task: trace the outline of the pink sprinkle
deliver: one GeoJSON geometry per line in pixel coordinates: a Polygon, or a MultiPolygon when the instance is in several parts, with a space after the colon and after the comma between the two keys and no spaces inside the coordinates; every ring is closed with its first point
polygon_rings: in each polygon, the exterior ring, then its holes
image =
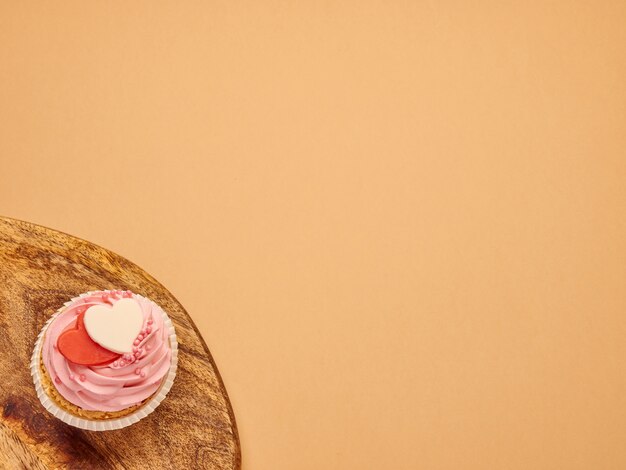
{"type": "Polygon", "coordinates": [[[109,297],[109,293],[103,293],[102,296],[102,300],[105,302],[107,302],[109,297]]]}
{"type": "Polygon", "coordinates": [[[123,297],[129,298],[132,297],[132,292],[128,290],[127,290],[123,293],[123,297]]]}
{"type": "Polygon", "coordinates": [[[149,326],[146,330],[146,333],[149,334],[150,334],[152,330],[149,326]]]}
{"type": "Polygon", "coordinates": [[[141,340],[137,339],[136,340],[135,339],[133,343],[135,346],[139,345],[140,341],[141,340]]]}
{"type": "Polygon", "coordinates": [[[58,376],[55,378],[55,382],[58,384],[61,384],[62,383],[59,377],[58,376]]]}
{"type": "Polygon", "coordinates": [[[139,334],[137,338],[139,341],[143,340],[144,337],[143,334],[139,334]]]}
{"type": "Polygon", "coordinates": [[[138,350],[134,352],[134,355],[137,357],[139,357],[141,353],[141,350],[138,350]]]}
{"type": "Polygon", "coordinates": [[[72,373],[70,373],[69,376],[70,380],[74,380],[75,378],[74,374],[72,373]]]}
{"type": "Polygon", "coordinates": [[[79,377],[80,381],[83,382],[86,380],[86,376],[83,374],[82,373],[79,377]]]}
{"type": "Polygon", "coordinates": [[[151,317],[147,322],[148,325],[152,325],[153,323],[153,321],[151,317]]]}
{"type": "Polygon", "coordinates": [[[137,347],[135,346],[134,345],[132,349],[133,353],[137,351],[137,347]]]}
{"type": "Polygon", "coordinates": [[[136,370],[135,368],[135,373],[136,375],[140,375],[141,371],[140,367],[139,369],[138,367],[136,370]]]}
{"type": "Polygon", "coordinates": [[[119,363],[120,367],[124,367],[126,364],[126,362],[123,358],[119,363]]]}
{"type": "Polygon", "coordinates": [[[141,377],[145,377],[146,376],[145,372],[142,371],[140,375],[141,377]]]}

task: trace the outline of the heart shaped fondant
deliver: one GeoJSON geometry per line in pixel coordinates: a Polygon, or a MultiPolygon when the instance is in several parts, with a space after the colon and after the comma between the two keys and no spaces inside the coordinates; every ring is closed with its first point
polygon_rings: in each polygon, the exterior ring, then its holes
{"type": "Polygon", "coordinates": [[[57,343],[57,347],[59,351],[67,360],[77,364],[89,366],[109,363],[120,357],[120,354],[104,348],[92,340],[87,333],[84,326],[84,312],[78,315],[74,328],[69,329],[60,334],[57,343]]]}
{"type": "Polygon", "coordinates": [[[136,300],[132,298],[124,298],[119,300],[111,307],[103,305],[95,305],[90,307],[85,313],[84,322],[85,328],[91,339],[103,347],[111,351],[122,354],[132,352],[133,343],[140,332],[143,324],[143,315],[140,307],[136,300]]]}

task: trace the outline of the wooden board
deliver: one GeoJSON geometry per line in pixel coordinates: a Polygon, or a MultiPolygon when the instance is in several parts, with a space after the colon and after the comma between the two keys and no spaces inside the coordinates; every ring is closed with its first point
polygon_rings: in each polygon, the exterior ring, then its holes
{"type": "Polygon", "coordinates": [[[30,469],[55,468],[125,468],[240,469],[240,448],[234,416],[224,387],[210,353],[194,324],[178,301],[156,280],[133,263],[103,248],[63,233],[29,223],[0,217],[0,468],[25,468],[30,469]],[[46,320],[67,300],[85,291],[110,288],[128,289],[153,299],[166,310],[175,324],[179,345],[179,364],[176,380],[168,396],[155,412],[134,425],[117,431],[99,432],[83,431],[65,424],[48,413],[37,399],[29,371],[29,361],[35,339],[46,320]]]}

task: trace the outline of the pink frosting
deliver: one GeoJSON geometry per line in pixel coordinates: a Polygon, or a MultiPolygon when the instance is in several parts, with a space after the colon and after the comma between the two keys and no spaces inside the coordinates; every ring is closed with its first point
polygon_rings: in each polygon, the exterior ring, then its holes
{"type": "Polygon", "coordinates": [[[46,331],[42,351],[44,365],[55,387],[64,398],[85,410],[102,411],[119,411],[141,402],[155,393],[170,368],[171,360],[171,348],[161,309],[151,301],[126,291],[100,291],[74,300],[55,318],[46,331]],[[111,305],[123,297],[131,297],[137,301],[142,311],[144,322],[142,329],[143,337],[136,346],[136,352],[122,357],[106,365],[94,366],[79,365],[67,360],[56,347],[59,335],[67,329],[73,328],[78,314],[90,306],[100,304],[111,305]]]}

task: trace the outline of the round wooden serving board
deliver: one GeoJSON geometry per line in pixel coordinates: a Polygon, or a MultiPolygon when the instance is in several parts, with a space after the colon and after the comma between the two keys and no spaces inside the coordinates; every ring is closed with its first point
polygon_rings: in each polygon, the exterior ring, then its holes
{"type": "Polygon", "coordinates": [[[105,249],[75,237],[33,224],[0,217],[0,468],[42,469],[46,468],[133,469],[240,469],[240,450],[235,420],[228,397],[210,353],[194,324],[178,301],[156,280],[133,263],[105,249]],[[169,395],[154,412],[139,422],[121,430],[101,432],[84,431],[65,424],[48,413],[37,398],[29,370],[29,360],[36,337],[47,319],[67,300],[87,290],[112,289],[129,289],[150,298],[162,306],[174,322],[179,343],[179,359],[177,376],[169,395]]]}

